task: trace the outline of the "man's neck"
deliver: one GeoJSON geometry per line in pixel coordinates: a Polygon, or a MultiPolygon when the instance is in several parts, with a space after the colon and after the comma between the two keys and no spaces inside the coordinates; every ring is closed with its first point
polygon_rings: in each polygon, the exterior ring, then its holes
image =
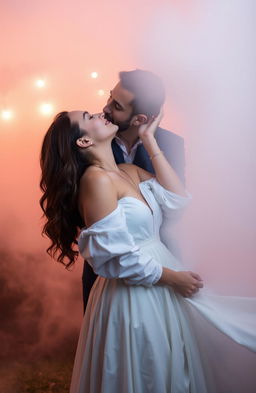
{"type": "Polygon", "coordinates": [[[130,152],[131,149],[138,140],[138,127],[129,127],[129,128],[123,131],[121,131],[117,132],[117,135],[122,141],[125,145],[126,147],[128,152],[130,152]]]}

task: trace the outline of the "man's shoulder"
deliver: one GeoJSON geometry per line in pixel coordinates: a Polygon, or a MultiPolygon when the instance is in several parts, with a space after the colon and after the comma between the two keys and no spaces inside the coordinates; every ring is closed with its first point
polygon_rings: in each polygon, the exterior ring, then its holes
{"type": "Polygon", "coordinates": [[[155,134],[156,139],[160,142],[164,142],[178,144],[184,144],[184,140],[181,136],[176,134],[173,132],[163,128],[159,127],[158,127],[155,134]]]}

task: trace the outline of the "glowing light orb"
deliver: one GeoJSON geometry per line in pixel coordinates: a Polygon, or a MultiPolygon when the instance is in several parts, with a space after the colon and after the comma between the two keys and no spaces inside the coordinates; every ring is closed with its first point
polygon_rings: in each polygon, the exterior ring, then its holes
{"type": "Polygon", "coordinates": [[[98,77],[98,73],[96,72],[92,72],[91,74],[91,78],[96,79],[98,77]]]}
{"type": "Polygon", "coordinates": [[[45,80],[41,79],[37,79],[35,83],[38,88],[42,88],[45,87],[45,80]]]}
{"type": "Polygon", "coordinates": [[[105,95],[105,91],[103,89],[99,89],[101,90],[98,90],[97,94],[100,96],[104,96],[105,95]]]}
{"type": "Polygon", "coordinates": [[[39,109],[40,109],[41,114],[46,115],[44,116],[48,116],[52,114],[53,112],[53,105],[49,103],[45,103],[41,104],[39,109]]]}
{"type": "Polygon", "coordinates": [[[6,121],[10,120],[13,116],[13,112],[10,110],[3,110],[1,113],[1,115],[2,119],[6,121]]]}

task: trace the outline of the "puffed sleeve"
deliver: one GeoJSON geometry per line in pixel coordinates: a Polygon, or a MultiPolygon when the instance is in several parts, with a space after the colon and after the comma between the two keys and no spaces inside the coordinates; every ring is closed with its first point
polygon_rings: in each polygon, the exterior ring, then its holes
{"type": "Polygon", "coordinates": [[[141,253],[139,246],[135,244],[133,238],[129,232],[126,223],[126,218],[122,207],[118,206],[115,210],[88,228],[82,229],[78,241],[79,250],[81,254],[89,263],[92,267],[95,273],[103,277],[110,278],[117,278],[124,279],[125,283],[129,285],[141,285],[150,287],[158,281],[162,274],[162,266],[150,256],[141,253]]]}
{"type": "Polygon", "coordinates": [[[162,210],[165,217],[170,218],[176,218],[180,216],[180,214],[183,210],[188,204],[192,198],[191,194],[187,192],[187,196],[181,196],[170,191],[166,189],[160,185],[156,178],[151,178],[145,182],[153,194],[156,200],[160,206],[162,210]]]}

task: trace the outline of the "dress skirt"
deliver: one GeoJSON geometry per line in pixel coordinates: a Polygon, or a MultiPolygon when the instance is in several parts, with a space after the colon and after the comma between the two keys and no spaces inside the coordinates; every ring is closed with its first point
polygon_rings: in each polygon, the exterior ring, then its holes
{"type": "MultiPolygon", "coordinates": [[[[204,290],[190,298],[184,298],[165,285],[154,285],[150,287],[126,285],[123,280],[98,277],[92,289],[81,329],[74,365],[70,393],[256,393],[256,330],[255,321],[256,299],[221,296],[217,296],[204,290]]],[[[184,270],[184,268],[159,239],[151,239],[140,244],[142,252],[153,256],[163,266],[176,270],[184,270]]]]}

